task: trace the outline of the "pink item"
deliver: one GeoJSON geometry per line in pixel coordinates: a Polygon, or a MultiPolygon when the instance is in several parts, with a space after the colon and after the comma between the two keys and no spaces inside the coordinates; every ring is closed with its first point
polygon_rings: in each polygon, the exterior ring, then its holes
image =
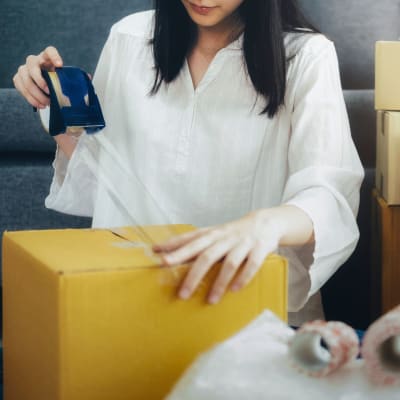
{"type": "Polygon", "coordinates": [[[322,377],[330,374],[345,364],[355,359],[359,352],[359,342],[358,337],[353,329],[344,323],[335,321],[329,322],[318,320],[303,324],[291,341],[289,349],[289,355],[295,367],[302,372],[310,376],[318,377],[322,377]]]}

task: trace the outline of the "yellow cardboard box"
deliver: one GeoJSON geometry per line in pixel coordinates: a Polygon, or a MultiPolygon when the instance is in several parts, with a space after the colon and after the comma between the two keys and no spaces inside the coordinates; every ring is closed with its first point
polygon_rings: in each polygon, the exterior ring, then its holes
{"type": "MultiPolygon", "coordinates": [[[[253,319],[265,308],[269,308],[282,318],[286,319],[287,273],[286,260],[277,256],[269,257],[252,283],[240,292],[227,294],[219,305],[211,306],[205,302],[206,294],[218,268],[214,268],[206,278],[194,297],[188,301],[179,300],[176,295],[177,287],[188,267],[184,266],[173,268],[160,267],[144,248],[134,244],[142,239],[137,230],[128,228],[115,234],[108,230],[68,230],[5,232],[3,240],[4,331],[4,376],[5,396],[6,400],[141,400],[162,399],[182,373],[198,354],[233,334],[253,319]]],[[[146,234],[161,241],[166,235],[165,227],[145,227],[146,234]]],[[[175,233],[191,230],[189,226],[174,226],[175,233]]]]}
{"type": "Polygon", "coordinates": [[[400,111],[400,41],[380,41],[376,43],[375,62],[375,106],[376,110],[381,110],[400,111]]]}
{"type": "Polygon", "coordinates": [[[377,142],[376,165],[376,187],[382,196],[386,201],[388,205],[400,205],[400,160],[399,156],[400,152],[400,112],[377,111],[377,142]]]}

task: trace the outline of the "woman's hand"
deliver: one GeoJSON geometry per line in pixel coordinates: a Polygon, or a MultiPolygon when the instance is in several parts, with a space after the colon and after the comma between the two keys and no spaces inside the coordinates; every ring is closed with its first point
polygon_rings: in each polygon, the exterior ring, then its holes
{"type": "Polygon", "coordinates": [[[312,223],[308,216],[298,208],[291,205],[256,211],[236,221],[219,226],[201,229],[177,236],[162,244],[154,246],[154,252],[163,253],[163,259],[167,265],[176,265],[194,261],[179,291],[179,296],[184,300],[191,296],[207,273],[214,264],[223,259],[222,267],[213,285],[208,298],[209,303],[214,304],[219,302],[229,285],[232,291],[239,290],[250,282],[261,266],[265,258],[277,249],[279,245],[298,245],[303,244],[311,240],[313,233],[312,223]]]}
{"type": "Polygon", "coordinates": [[[42,76],[41,70],[45,69],[49,71],[54,71],[55,67],[63,67],[63,61],[56,48],[52,47],[48,47],[38,55],[31,55],[27,57],[26,64],[20,66],[13,80],[15,87],[28,102],[34,107],[42,109],[49,105],[50,101],[48,96],[50,92],[46,83],[42,76]]]}

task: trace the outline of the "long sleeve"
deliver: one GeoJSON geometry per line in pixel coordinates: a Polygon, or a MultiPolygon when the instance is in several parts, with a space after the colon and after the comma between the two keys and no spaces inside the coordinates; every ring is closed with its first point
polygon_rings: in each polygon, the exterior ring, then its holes
{"type": "MultiPolygon", "coordinates": [[[[57,148],[53,165],[54,173],[52,182],[50,188],[49,194],[45,200],[45,207],[61,212],[75,215],[92,217],[93,215],[97,184],[95,175],[89,167],[82,156],[82,152],[89,146],[92,153],[96,151],[96,140],[92,140],[84,131],[77,141],[76,147],[70,160],[68,160],[61,150],[57,148]]],[[[111,65],[111,56],[113,36],[112,37],[112,30],[109,36],[100,56],[93,80],[96,93],[102,106],[104,103],[111,65]]]]}
{"type": "Polygon", "coordinates": [[[288,156],[289,173],[283,196],[283,203],[299,207],[311,218],[314,227],[315,243],[297,248],[288,248],[283,250],[291,261],[289,289],[293,291],[289,296],[289,311],[296,311],[300,310],[308,299],[319,290],[352,253],[357,243],[359,235],[356,219],[359,203],[359,191],[364,172],[351,136],[347,114],[342,92],[337,57],[333,44],[324,38],[319,52],[311,58],[304,54],[299,61],[299,78],[295,91],[288,156]],[[305,279],[309,282],[307,286],[300,282],[305,279]]]}

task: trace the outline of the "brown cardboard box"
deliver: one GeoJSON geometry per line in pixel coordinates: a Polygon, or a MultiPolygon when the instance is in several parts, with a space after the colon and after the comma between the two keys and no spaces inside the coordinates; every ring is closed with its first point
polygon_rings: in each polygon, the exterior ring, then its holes
{"type": "MultiPolygon", "coordinates": [[[[218,265],[210,272],[192,299],[184,301],[177,298],[177,288],[189,266],[165,268],[141,245],[149,236],[156,241],[165,240],[166,228],[156,226],[143,228],[140,232],[132,228],[119,229],[117,233],[107,230],[65,230],[6,232],[3,238],[4,350],[4,376],[5,398],[10,400],[159,400],[165,396],[187,366],[203,351],[234,334],[267,308],[286,320],[287,272],[286,260],[278,256],[272,256],[267,259],[255,278],[247,287],[236,293],[228,292],[219,305],[212,306],[206,303],[205,297],[218,270],[218,265]]],[[[174,233],[181,233],[194,228],[182,225],[174,227],[174,233]]]]}
{"type": "Polygon", "coordinates": [[[373,251],[372,286],[373,308],[372,312],[375,318],[390,310],[394,307],[400,304],[400,206],[389,206],[385,200],[380,196],[376,189],[373,194],[373,237],[372,241],[373,251]]]}
{"type": "Polygon", "coordinates": [[[376,110],[381,110],[400,111],[400,41],[380,41],[376,43],[375,64],[375,106],[376,110]]]}
{"type": "Polygon", "coordinates": [[[376,186],[382,196],[386,201],[388,205],[400,205],[400,112],[377,111],[377,142],[376,165],[376,186]]]}

